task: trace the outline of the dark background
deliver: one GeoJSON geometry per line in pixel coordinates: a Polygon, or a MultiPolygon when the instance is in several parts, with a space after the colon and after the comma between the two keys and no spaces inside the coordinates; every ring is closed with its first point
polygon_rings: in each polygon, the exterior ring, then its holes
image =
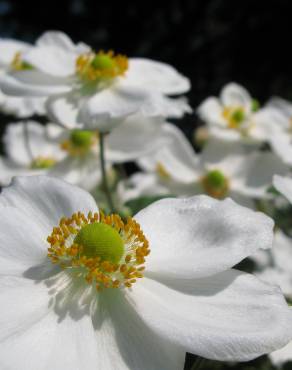
{"type": "MultiPolygon", "coordinates": [[[[30,0],[0,0],[0,37],[10,37],[32,42],[45,30],[52,29],[65,31],[75,42],[83,41],[98,49],[111,49],[129,56],[137,56],[150,58],[170,63],[192,80],[192,91],[188,94],[191,105],[195,108],[203,99],[212,94],[217,94],[222,86],[231,81],[236,81],[243,85],[257,98],[263,103],[273,94],[292,99],[292,1],[278,0],[267,1],[255,0],[177,0],[159,1],[69,0],[34,1],[30,0]]],[[[254,362],[236,365],[232,367],[218,363],[208,362],[203,365],[203,369],[272,369],[269,360],[265,357],[254,362]]],[[[187,134],[191,134],[197,120],[194,114],[185,117],[179,124],[187,134]]],[[[3,131],[5,122],[16,121],[13,117],[0,116],[3,131]]],[[[194,358],[189,356],[185,368],[190,369],[194,358]]],[[[291,365],[286,365],[285,369],[292,369],[291,365]]]]}
{"type": "MultiPolygon", "coordinates": [[[[211,94],[217,94],[222,86],[231,80],[239,82],[248,88],[253,96],[264,102],[269,96],[277,94],[287,98],[292,98],[292,2],[288,0],[263,1],[259,0],[187,0],[145,1],[133,0],[127,1],[101,0],[55,0],[43,1],[21,0],[0,0],[0,37],[13,37],[32,42],[44,31],[50,29],[57,29],[68,33],[74,41],[83,41],[98,49],[112,49],[130,56],[142,56],[170,63],[192,80],[192,90],[189,96],[191,104],[194,108],[206,97],[211,94]]],[[[186,132],[193,127],[194,116],[185,117],[183,124],[186,132]]]]}

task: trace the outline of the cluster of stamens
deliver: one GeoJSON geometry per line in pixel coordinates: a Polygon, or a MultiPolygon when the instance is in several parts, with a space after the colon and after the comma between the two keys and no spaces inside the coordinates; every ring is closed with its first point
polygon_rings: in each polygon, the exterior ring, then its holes
{"type": "Polygon", "coordinates": [[[52,157],[39,156],[35,158],[34,158],[30,165],[30,168],[33,169],[47,169],[53,167],[56,163],[57,161],[52,157]]]}
{"type": "Polygon", "coordinates": [[[100,51],[97,53],[90,52],[79,56],[76,61],[76,72],[79,77],[83,80],[90,82],[97,82],[101,80],[112,79],[118,76],[123,76],[128,68],[128,61],[127,57],[119,54],[115,55],[113,51],[106,52],[100,51]]]}
{"type": "MultiPolygon", "coordinates": [[[[89,212],[87,216],[80,212],[74,214],[70,217],[61,219],[58,226],[53,228],[52,234],[46,238],[50,245],[48,249],[48,256],[54,264],[58,264],[63,268],[75,269],[78,276],[83,276],[86,281],[90,284],[94,284],[97,290],[101,290],[105,288],[114,288],[125,287],[130,288],[138,279],[143,277],[144,265],[146,256],[150,253],[148,242],[143,233],[138,223],[130,217],[124,222],[119,215],[113,214],[106,216],[101,212],[100,214],[89,212]],[[89,245],[82,245],[79,241],[83,239],[79,237],[84,230],[89,227],[99,226],[108,227],[105,232],[116,233],[118,238],[121,238],[122,247],[117,254],[115,251],[114,245],[110,245],[110,252],[116,258],[104,258],[109,255],[108,251],[104,249],[104,245],[98,245],[97,253],[86,253],[89,245]]],[[[115,244],[115,240],[110,237],[109,241],[115,244]]],[[[105,233],[99,237],[104,240],[105,233]]],[[[95,237],[99,238],[98,233],[95,237]]]]}
{"type": "Polygon", "coordinates": [[[14,56],[14,57],[10,65],[12,69],[12,70],[17,71],[29,70],[33,69],[33,66],[28,63],[24,61],[23,61],[21,52],[17,52],[14,56]]]}

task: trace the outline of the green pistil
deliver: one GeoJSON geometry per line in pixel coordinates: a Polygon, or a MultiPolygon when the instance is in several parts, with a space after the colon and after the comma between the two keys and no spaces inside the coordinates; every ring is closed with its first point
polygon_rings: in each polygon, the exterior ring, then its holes
{"type": "Polygon", "coordinates": [[[232,113],[231,118],[232,122],[238,125],[242,123],[243,122],[245,118],[245,114],[243,110],[241,109],[237,109],[232,113]]]}
{"type": "Polygon", "coordinates": [[[229,187],[228,180],[221,171],[217,170],[212,170],[206,174],[207,175],[202,178],[202,184],[204,189],[206,193],[216,198],[223,198],[228,193],[229,187]]]}
{"type": "Polygon", "coordinates": [[[79,130],[74,130],[71,132],[70,139],[71,143],[76,147],[80,148],[89,149],[90,145],[91,147],[93,134],[91,131],[79,130]]]}
{"type": "Polygon", "coordinates": [[[256,99],[252,99],[252,108],[251,108],[253,112],[255,112],[259,110],[260,106],[260,104],[258,100],[256,99]]]}
{"type": "Polygon", "coordinates": [[[115,62],[110,56],[106,55],[96,55],[91,62],[91,66],[96,69],[100,70],[104,70],[111,69],[115,67],[115,62]]]}
{"type": "Polygon", "coordinates": [[[79,231],[74,240],[74,242],[82,246],[82,255],[91,258],[100,257],[101,261],[108,261],[114,263],[118,263],[122,257],[124,253],[124,243],[120,235],[117,230],[110,226],[106,224],[100,223],[93,223],[85,226],[79,231]]]}

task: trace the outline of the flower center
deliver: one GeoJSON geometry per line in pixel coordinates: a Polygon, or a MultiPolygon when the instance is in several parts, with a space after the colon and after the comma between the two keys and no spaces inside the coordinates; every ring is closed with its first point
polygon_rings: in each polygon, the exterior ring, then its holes
{"type": "Polygon", "coordinates": [[[11,63],[11,68],[16,71],[30,70],[33,69],[33,66],[30,64],[22,60],[22,57],[21,52],[17,52],[14,56],[14,57],[11,63]]]}
{"type": "Polygon", "coordinates": [[[129,217],[125,223],[116,213],[105,217],[101,212],[100,214],[89,212],[87,218],[83,213],[79,212],[74,214],[70,217],[61,219],[58,226],[53,228],[52,232],[47,239],[50,245],[48,249],[48,256],[53,263],[57,263],[63,268],[68,268],[76,270],[78,276],[83,276],[88,283],[95,285],[96,289],[125,287],[129,288],[136,282],[137,278],[142,278],[144,269],[145,257],[150,253],[148,242],[136,221],[129,217]]]}
{"type": "Polygon", "coordinates": [[[57,161],[52,157],[48,157],[38,156],[31,162],[30,168],[33,169],[48,169],[52,167],[56,164],[57,161]]]}
{"type": "Polygon", "coordinates": [[[227,194],[229,190],[229,181],[220,170],[211,170],[201,179],[201,183],[206,193],[211,196],[219,199],[224,198],[227,194]]]}
{"type": "Polygon", "coordinates": [[[246,117],[244,110],[242,107],[225,107],[222,113],[223,116],[226,121],[227,121],[228,125],[229,128],[236,129],[240,128],[241,124],[245,121],[246,117]]]}
{"type": "Polygon", "coordinates": [[[81,130],[72,130],[69,139],[65,140],[60,144],[61,148],[62,149],[66,151],[72,156],[82,156],[88,153],[93,146],[97,143],[98,139],[98,134],[97,132],[81,130]]]}
{"type": "Polygon", "coordinates": [[[83,81],[88,82],[99,82],[112,79],[118,76],[123,76],[128,68],[128,60],[126,56],[120,55],[115,55],[113,51],[106,52],[100,51],[96,53],[89,52],[91,53],[82,54],[77,58],[76,63],[76,73],[83,81]]]}

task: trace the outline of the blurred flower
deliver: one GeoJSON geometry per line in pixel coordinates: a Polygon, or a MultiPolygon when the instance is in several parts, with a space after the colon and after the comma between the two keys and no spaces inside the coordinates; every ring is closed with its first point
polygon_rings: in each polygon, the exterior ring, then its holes
{"type": "Polygon", "coordinates": [[[10,187],[4,189],[0,197],[1,216],[0,251],[1,276],[0,281],[1,334],[0,363],[2,368],[29,370],[35,369],[94,370],[98,364],[99,369],[183,369],[186,351],[203,357],[220,360],[246,361],[285,345],[291,337],[292,315],[279,290],[262,282],[252,275],[232,269],[234,265],[261,247],[265,249],[271,247],[273,222],[266,216],[240,206],[230,200],[220,201],[204,196],[199,196],[187,199],[166,199],[153,204],[125,222],[117,215],[105,216],[100,213],[92,197],[85,191],[56,179],[47,177],[25,177],[15,179],[10,187]]]}
{"type": "Polygon", "coordinates": [[[269,125],[272,121],[272,117],[270,117],[269,112],[264,109],[259,109],[259,103],[251,97],[247,90],[235,83],[228,83],[222,90],[219,98],[214,97],[210,97],[203,101],[197,110],[199,116],[207,125],[211,135],[223,140],[234,141],[241,141],[249,143],[260,143],[266,141],[267,137],[267,130],[269,130],[269,125]]]}
{"type": "Polygon", "coordinates": [[[271,113],[273,120],[273,125],[271,125],[269,132],[268,140],[274,152],[287,164],[291,166],[292,164],[292,103],[285,100],[277,97],[278,98],[273,98],[268,102],[267,107],[271,113]]]}
{"type": "Polygon", "coordinates": [[[172,99],[166,96],[186,93],[190,88],[190,83],[188,79],[180,74],[172,67],[166,64],[146,59],[134,58],[128,59],[124,56],[102,51],[96,53],[84,45],[74,45],[67,35],[60,32],[47,32],[37,40],[35,47],[24,52],[21,57],[21,61],[31,66],[30,70],[20,70],[9,73],[0,79],[0,86],[7,94],[19,96],[42,96],[49,97],[46,104],[48,113],[53,121],[61,124],[69,128],[76,128],[97,129],[101,131],[108,132],[125,118],[133,114],[148,116],[180,117],[190,109],[184,98],[178,99],[172,99]]]}
{"type": "Polygon", "coordinates": [[[163,129],[170,138],[169,143],[152,155],[144,157],[137,161],[146,174],[136,174],[126,182],[119,184],[119,194],[125,201],[142,195],[169,194],[184,196],[205,193],[219,199],[229,196],[243,205],[253,207],[253,199],[269,198],[267,191],[272,184],[272,178],[274,174],[286,174],[288,169],[277,156],[269,152],[247,152],[245,146],[239,143],[225,142],[218,140],[209,140],[200,155],[196,154],[182,133],[174,126],[168,125],[163,129]]]}
{"type": "MultiPolygon", "coordinates": [[[[0,183],[6,185],[10,183],[12,177],[18,175],[32,175],[44,173],[57,177],[91,191],[100,183],[101,177],[99,159],[98,133],[91,131],[63,129],[59,126],[51,123],[45,126],[33,121],[8,124],[4,138],[6,157],[0,157],[0,183]]],[[[136,159],[143,155],[148,154],[167,143],[163,129],[164,120],[160,118],[150,118],[133,116],[123,121],[119,127],[108,135],[106,142],[106,157],[108,161],[108,169],[111,163],[120,163],[136,159]]]]}
{"type": "MultiPolygon", "coordinates": [[[[22,118],[31,116],[35,114],[43,115],[45,113],[44,104],[44,98],[20,97],[14,97],[5,95],[0,91],[0,111],[1,111],[7,114],[11,114],[17,117],[22,118]]],[[[0,39],[0,76],[10,72],[11,70],[18,69],[18,70],[27,68],[27,66],[19,64],[18,60],[20,55],[24,52],[30,49],[32,45],[26,43],[11,39],[0,39]]]]}

